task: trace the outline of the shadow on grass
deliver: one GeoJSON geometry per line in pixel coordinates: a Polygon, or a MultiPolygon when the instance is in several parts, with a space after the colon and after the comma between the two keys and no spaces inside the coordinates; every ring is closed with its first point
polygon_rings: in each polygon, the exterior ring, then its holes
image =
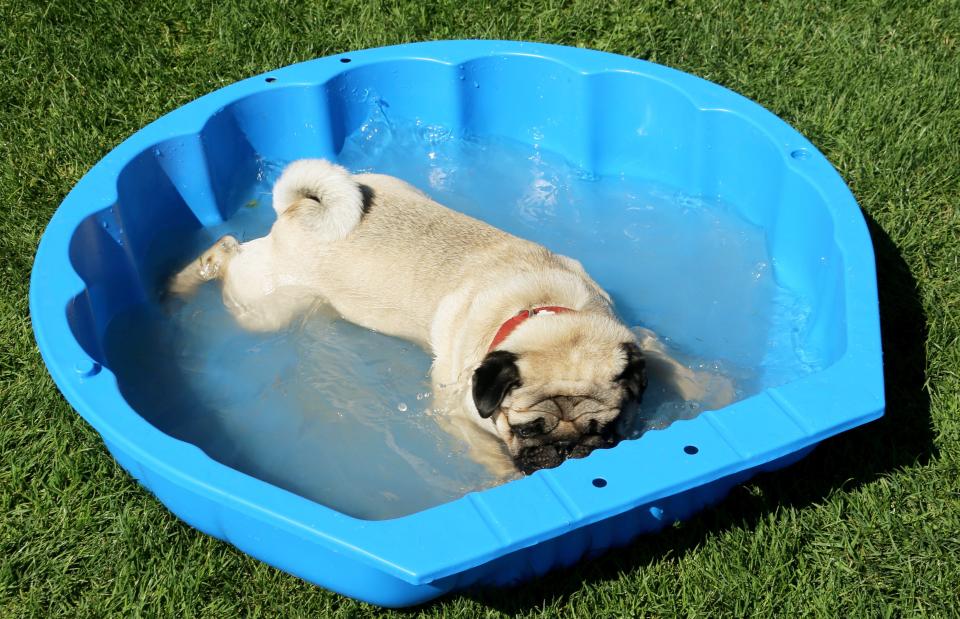
{"type": "Polygon", "coordinates": [[[936,455],[929,406],[929,397],[925,389],[925,360],[926,322],[916,282],[894,243],[877,222],[865,214],[876,254],[887,409],[883,418],[825,441],[805,459],[781,471],[759,475],[749,482],[758,492],[737,485],[719,505],[708,508],[679,527],[668,528],[658,534],[641,536],[629,546],[608,552],[600,558],[549,574],[542,578],[511,589],[482,589],[467,591],[464,595],[500,611],[511,613],[541,608],[546,603],[564,602],[584,584],[616,579],[620,573],[658,562],[672,556],[681,556],[701,545],[709,535],[737,526],[752,528],[763,518],[781,506],[800,508],[823,501],[836,491],[848,492],[902,467],[925,463],[936,455]]]}

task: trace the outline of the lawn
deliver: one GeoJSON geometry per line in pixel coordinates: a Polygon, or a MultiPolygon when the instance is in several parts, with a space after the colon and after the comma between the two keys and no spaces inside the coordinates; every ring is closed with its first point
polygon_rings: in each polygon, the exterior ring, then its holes
{"type": "Polygon", "coordinates": [[[1,0],[0,7],[0,191],[0,507],[0,611],[3,616],[372,616],[384,612],[292,578],[182,524],[111,459],[96,433],[72,411],[47,375],[34,343],[27,304],[29,271],[41,233],[60,201],[84,173],[119,142],[153,119],[211,90],[272,68],[343,51],[411,41],[452,38],[524,39],[590,47],[655,61],[723,84],[766,106],[811,139],[836,166],[863,208],[876,247],[886,367],[888,411],[885,419],[826,442],[800,464],[737,488],[723,503],[665,532],[519,588],[458,593],[411,612],[428,616],[638,616],[703,615],[960,616],[960,147],[960,8],[956,1],[729,1],[624,3],[530,0],[509,3],[445,1],[428,8],[412,2],[270,2],[266,0],[119,2],[1,0]]]}

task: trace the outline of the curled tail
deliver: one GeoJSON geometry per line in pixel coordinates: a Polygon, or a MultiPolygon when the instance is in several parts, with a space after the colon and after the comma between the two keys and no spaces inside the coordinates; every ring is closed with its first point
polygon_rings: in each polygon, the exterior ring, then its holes
{"type": "Polygon", "coordinates": [[[322,241],[334,241],[344,238],[358,225],[363,212],[363,195],[360,187],[345,168],[322,159],[300,159],[289,164],[276,182],[273,189],[273,207],[278,216],[295,217],[314,231],[322,241]]]}

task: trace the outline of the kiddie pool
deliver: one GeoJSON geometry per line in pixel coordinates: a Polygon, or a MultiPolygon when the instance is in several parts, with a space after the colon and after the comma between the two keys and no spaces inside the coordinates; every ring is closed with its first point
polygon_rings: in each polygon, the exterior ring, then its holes
{"type": "Polygon", "coordinates": [[[857,204],[831,164],[800,134],[759,106],[710,82],[644,61],[588,50],[515,42],[455,41],[395,46],[317,59],[238,82],[179,108],[137,132],[94,166],[62,202],[41,240],[31,278],[30,307],[38,346],[53,378],[73,407],[98,431],[115,459],[184,521],[276,567],[343,594],[385,606],[410,606],[466,586],[511,584],[575,562],[691,515],[757,472],[777,469],[797,460],[825,438],[882,416],[884,404],[877,298],[872,246],[857,204]],[[255,180],[259,160],[286,161],[302,157],[336,157],[346,137],[365,120],[369,92],[374,92],[396,117],[418,119],[463,133],[529,142],[534,127],[539,145],[596,174],[623,174],[658,180],[692,194],[720,197],[765,230],[776,278],[812,303],[805,339],[817,352],[825,369],[726,407],[515,481],[394,520],[368,521],[350,517],[218,463],[195,446],[168,436],[146,421],[124,399],[102,351],[102,338],[111,317],[151,297],[169,265],[156,239],[174,236],[229,218],[255,180]]]}

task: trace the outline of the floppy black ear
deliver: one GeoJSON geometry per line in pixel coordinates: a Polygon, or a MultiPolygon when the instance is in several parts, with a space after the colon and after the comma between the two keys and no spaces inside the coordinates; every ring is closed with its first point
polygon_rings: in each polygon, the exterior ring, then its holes
{"type": "Polygon", "coordinates": [[[639,347],[635,342],[625,342],[620,345],[626,357],[626,364],[624,370],[614,380],[622,385],[631,399],[639,401],[647,385],[647,381],[645,367],[645,360],[639,347]]]}
{"type": "Polygon", "coordinates": [[[481,417],[485,419],[490,417],[497,409],[509,391],[521,384],[519,371],[516,363],[517,355],[507,351],[496,351],[487,355],[474,373],[472,383],[472,393],[474,402],[481,417]]]}

